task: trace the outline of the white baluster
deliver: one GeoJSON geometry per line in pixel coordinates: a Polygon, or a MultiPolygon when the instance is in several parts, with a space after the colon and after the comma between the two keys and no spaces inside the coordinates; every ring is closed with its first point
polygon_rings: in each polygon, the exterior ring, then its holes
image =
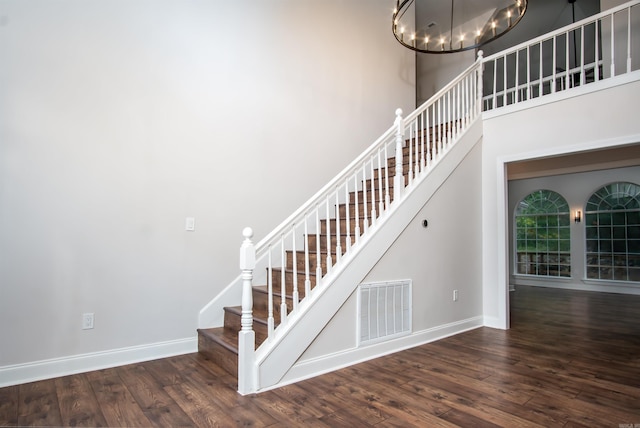
{"type": "Polygon", "coordinates": [[[409,138],[407,146],[408,146],[409,152],[408,157],[409,155],[409,160],[408,167],[409,165],[408,176],[408,185],[410,186],[413,181],[414,168],[413,161],[413,152],[414,144],[413,142],[414,136],[412,123],[410,123],[408,127],[409,129],[409,138]]]}
{"type": "Polygon", "coordinates": [[[320,207],[317,203],[315,211],[316,215],[316,287],[323,275],[321,263],[322,258],[321,253],[321,242],[322,238],[320,218],[319,215],[320,207]]]}
{"type": "Polygon", "coordinates": [[[481,64],[469,74],[466,89],[466,121],[465,128],[469,127],[472,121],[476,114],[475,108],[477,107],[477,103],[474,102],[477,96],[475,83],[477,78],[477,69],[482,68],[482,64],[481,64]]]}
{"type": "Polygon", "coordinates": [[[415,164],[414,168],[415,172],[415,179],[421,171],[421,155],[420,146],[421,142],[420,121],[421,118],[419,114],[414,120],[413,124],[415,131],[415,145],[414,143],[415,151],[414,155],[415,159],[415,164]]]}
{"type": "Polygon", "coordinates": [[[440,150],[440,98],[434,101],[433,107],[434,115],[434,119],[433,123],[435,139],[434,144],[434,159],[439,156],[440,150]]]}
{"type": "MultiPolygon", "coordinates": [[[[345,210],[346,216],[345,214],[346,228],[346,241],[345,245],[346,245],[345,253],[349,251],[351,247],[351,222],[350,205],[349,188],[348,183],[349,179],[348,176],[345,180],[344,188],[345,190],[345,210]]],[[[357,219],[356,224],[357,226],[357,219]]]]}
{"type": "Polygon", "coordinates": [[[412,123],[415,129],[415,148],[416,150],[414,155],[415,157],[415,166],[414,168],[416,172],[416,178],[421,171],[421,149],[420,151],[422,134],[420,129],[421,125],[421,117],[422,113],[418,114],[412,123]]]}
{"type": "Polygon", "coordinates": [[[631,7],[628,7],[627,10],[628,14],[627,15],[627,73],[631,73],[632,69],[631,45],[632,41],[631,36],[631,7]]]}
{"type": "Polygon", "coordinates": [[[527,98],[525,99],[530,100],[531,98],[531,63],[530,50],[530,46],[527,46],[527,66],[526,64],[527,72],[527,98]]]}
{"type": "Polygon", "coordinates": [[[599,50],[600,42],[599,44],[600,39],[599,32],[599,24],[600,20],[596,20],[595,23],[595,36],[594,40],[595,50],[595,68],[594,73],[595,77],[595,81],[599,81],[600,79],[600,68],[599,64],[600,62],[599,58],[600,54],[599,50]]]}
{"type": "Polygon", "coordinates": [[[459,133],[462,133],[466,127],[467,104],[468,82],[469,75],[466,75],[460,83],[459,96],[459,133]]]}
{"type": "Polygon", "coordinates": [[[584,33],[585,27],[581,25],[581,52],[580,57],[581,55],[580,72],[580,83],[582,87],[585,83],[585,72],[584,51],[585,44],[584,37],[584,33]]]}
{"type": "Polygon", "coordinates": [[[305,269],[305,285],[304,283],[305,291],[305,298],[309,296],[311,288],[310,275],[310,268],[309,245],[309,240],[308,227],[309,215],[305,213],[304,222],[304,234],[305,238],[304,245],[305,269]]]}
{"type": "Polygon", "coordinates": [[[285,273],[287,264],[287,260],[285,246],[284,241],[284,233],[281,237],[281,255],[283,262],[281,270],[281,324],[285,324],[287,316],[286,293],[286,286],[285,282],[286,278],[285,273]]]}
{"type": "Polygon", "coordinates": [[[387,149],[388,145],[386,142],[384,145],[384,156],[383,156],[385,161],[384,165],[385,177],[385,203],[387,208],[387,210],[390,205],[390,193],[389,176],[388,157],[388,151],[387,149]]]}
{"type": "Polygon", "coordinates": [[[480,64],[476,72],[477,76],[474,83],[477,88],[477,92],[474,98],[475,102],[474,103],[476,107],[475,110],[476,113],[473,119],[482,113],[483,84],[483,51],[479,49],[478,54],[478,59],[480,64]]]}
{"type": "Polygon", "coordinates": [[[472,109],[472,101],[471,97],[476,94],[473,92],[473,79],[475,79],[476,74],[475,70],[469,74],[465,80],[464,97],[464,124],[463,129],[466,129],[469,125],[471,121],[473,113],[472,109]]]}
{"type": "Polygon", "coordinates": [[[447,111],[446,109],[447,115],[448,145],[449,143],[449,146],[453,138],[454,116],[454,108],[455,96],[454,89],[453,87],[447,91],[446,95],[447,111]]]}
{"type": "Polygon", "coordinates": [[[462,88],[462,104],[461,106],[462,110],[461,133],[467,128],[470,119],[469,117],[470,113],[469,106],[470,108],[469,99],[470,85],[471,79],[474,75],[475,71],[473,71],[465,77],[464,80],[464,84],[462,88]]]}
{"type": "Polygon", "coordinates": [[[398,108],[395,112],[396,116],[394,123],[396,130],[395,142],[396,144],[395,151],[395,165],[394,188],[394,200],[400,200],[403,193],[404,184],[403,171],[403,155],[404,123],[402,116],[402,109],[398,108]]]}
{"type": "Polygon", "coordinates": [[[370,178],[371,194],[370,196],[371,200],[371,216],[370,214],[371,221],[371,225],[374,226],[376,222],[377,217],[376,206],[375,197],[376,199],[375,181],[374,166],[374,161],[375,155],[370,156],[370,168],[371,180],[370,178]]]}
{"type": "Polygon", "coordinates": [[[464,118],[463,129],[466,129],[469,125],[471,118],[471,113],[472,115],[471,108],[470,97],[472,86],[472,79],[475,75],[475,70],[465,77],[464,96],[464,107],[463,105],[464,112],[463,114],[464,118]]]}
{"type": "Polygon", "coordinates": [[[615,48],[615,42],[614,44],[615,36],[614,14],[612,12],[611,17],[611,67],[611,71],[610,76],[613,77],[615,76],[615,54],[614,56],[615,48]]]}
{"type": "MultiPolygon", "coordinates": [[[[355,240],[356,244],[359,241],[361,232],[360,225],[359,207],[358,186],[358,174],[356,169],[356,173],[354,175],[354,188],[355,210],[355,217],[356,221],[354,233],[355,235],[355,240]]],[[[365,211],[366,213],[366,206],[365,211]]]]}
{"type": "Polygon", "coordinates": [[[447,133],[446,125],[447,119],[447,111],[446,94],[444,94],[440,99],[442,107],[441,114],[440,123],[442,135],[441,142],[441,146],[442,152],[443,154],[446,147],[447,133]]]}
{"type": "Polygon", "coordinates": [[[363,211],[364,209],[363,216],[364,231],[365,233],[368,229],[368,212],[367,195],[367,191],[366,168],[366,160],[363,164],[362,170],[363,180],[362,179],[363,185],[363,211]]]}
{"type": "Polygon", "coordinates": [[[340,261],[342,256],[341,239],[341,225],[340,227],[341,218],[339,210],[339,188],[340,187],[336,186],[335,193],[335,201],[336,223],[336,263],[340,261]]]}
{"type": "Polygon", "coordinates": [[[429,130],[425,128],[425,117],[429,115],[427,114],[428,110],[425,110],[420,114],[421,122],[421,169],[423,172],[426,168],[425,147],[425,135],[428,131],[429,130]]]}
{"type": "Polygon", "coordinates": [[[238,337],[238,391],[242,394],[253,392],[257,389],[257,370],[255,367],[255,333],[252,328],[253,323],[252,310],[253,305],[252,286],[253,271],[255,267],[255,249],[251,240],[253,233],[252,229],[248,227],[243,230],[244,240],[240,249],[240,265],[242,281],[242,303],[241,330],[238,337]]]}
{"type": "Polygon", "coordinates": [[[433,138],[429,118],[429,111],[433,108],[429,105],[425,111],[426,125],[425,131],[427,135],[426,144],[427,144],[425,157],[426,155],[425,167],[429,166],[431,162],[431,150],[433,138]]]}
{"type": "Polygon", "coordinates": [[[329,195],[327,195],[325,200],[326,212],[326,249],[327,253],[326,260],[326,268],[327,274],[331,270],[332,266],[332,259],[331,236],[330,215],[329,204],[329,195]]]}
{"type": "Polygon", "coordinates": [[[459,99],[459,87],[460,83],[458,82],[453,86],[452,90],[451,103],[452,103],[451,108],[451,131],[452,141],[455,141],[458,131],[458,121],[459,99]]]}
{"type": "Polygon", "coordinates": [[[553,51],[552,67],[553,69],[552,74],[551,89],[551,93],[555,93],[556,91],[556,67],[557,69],[556,60],[556,54],[557,56],[556,48],[557,38],[555,35],[553,38],[552,52],[553,51]]]}
{"type": "Polygon", "coordinates": [[[444,138],[443,119],[443,115],[442,98],[437,99],[438,107],[438,130],[439,144],[438,157],[442,153],[444,141],[445,137],[444,138]]]}
{"type": "MultiPolygon", "coordinates": [[[[466,107],[465,108],[465,129],[469,126],[475,114],[474,108],[476,107],[476,103],[472,102],[475,98],[476,94],[474,91],[475,85],[474,83],[476,78],[476,70],[469,74],[465,90],[466,91],[465,98],[466,107]]],[[[482,64],[480,64],[478,68],[482,68],[482,64]]]]}
{"type": "Polygon", "coordinates": [[[539,97],[543,97],[543,45],[541,41],[539,44],[539,97]]]}
{"type": "Polygon", "coordinates": [[[493,90],[492,105],[494,109],[497,108],[497,69],[498,65],[497,64],[498,59],[497,56],[494,60],[493,69],[493,90]]]}
{"type": "Polygon", "coordinates": [[[455,120],[456,122],[455,114],[455,110],[456,94],[455,89],[456,85],[452,85],[454,86],[448,91],[449,95],[448,97],[449,107],[449,120],[448,124],[449,132],[449,144],[453,141],[455,137],[455,120]]]}
{"type": "Polygon", "coordinates": [[[516,55],[515,74],[515,101],[516,103],[520,101],[519,77],[519,51],[516,51],[516,55]]]}
{"type": "Polygon", "coordinates": [[[443,147],[443,153],[446,149],[448,138],[448,131],[447,127],[448,119],[448,112],[447,114],[448,109],[447,96],[450,92],[446,92],[441,98],[443,106],[442,109],[442,126],[443,144],[442,149],[443,147]]]}
{"type": "Polygon", "coordinates": [[[465,90],[466,91],[465,98],[466,107],[465,110],[465,119],[466,117],[465,129],[470,125],[472,121],[475,116],[475,112],[476,104],[474,101],[477,95],[475,91],[475,81],[477,77],[477,69],[482,67],[481,63],[478,68],[477,66],[468,76],[467,84],[465,90]]]}
{"type": "Polygon", "coordinates": [[[452,131],[452,94],[451,90],[447,91],[445,100],[447,107],[445,110],[446,120],[446,131],[447,139],[446,143],[448,149],[451,143],[452,131]]]}
{"type": "Polygon", "coordinates": [[[272,249],[270,244],[268,247],[268,281],[267,285],[268,289],[268,337],[272,336],[274,329],[274,324],[273,301],[273,288],[272,253],[272,249]]]}
{"type": "Polygon", "coordinates": [[[377,152],[378,156],[378,186],[379,208],[379,216],[380,214],[381,216],[384,211],[384,206],[383,185],[382,181],[383,179],[383,172],[381,168],[382,167],[381,162],[381,153],[379,148],[377,152]]]}
{"type": "Polygon", "coordinates": [[[504,90],[503,99],[503,106],[508,106],[507,93],[507,56],[506,54],[503,58],[503,92],[504,90]]]}
{"type": "Polygon", "coordinates": [[[463,100],[461,97],[462,89],[464,85],[466,80],[462,79],[456,86],[456,111],[455,118],[456,128],[455,126],[456,132],[456,139],[461,131],[462,122],[463,118],[462,117],[462,104],[463,100]]]}
{"type": "Polygon", "coordinates": [[[296,238],[295,227],[295,223],[291,225],[292,248],[292,278],[293,276],[292,287],[293,311],[297,309],[299,297],[298,283],[297,272],[298,274],[297,263],[296,238]]]}
{"type": "Polygon", "coordinates": [[[566,56],[565,60],[566,64],[565,66],[566,70],[565,83],[565,89],[569,89],[571,87],[570,72],[570,55],[569,36],[569,32],[568,30],[565,34],[565,48],[566,56]]]}
{"type": "Polygon", "coordinates": [[[457,83],[455,89],[456,89],[455,96],[455,111],[454,115],[455,125],[455,133],[454,138],[455,136],[456,140],[460,132],[461,122],[462,118],[461,113],[461,89],[464,84],[464,79],[457,83]]]}

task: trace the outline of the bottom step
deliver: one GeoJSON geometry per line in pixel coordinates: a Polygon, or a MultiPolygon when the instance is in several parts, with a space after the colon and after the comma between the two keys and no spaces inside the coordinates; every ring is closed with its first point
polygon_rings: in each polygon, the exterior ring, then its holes
{"type": "Polygon", "coordinates": [[[218,328],[198,329],[198,351],[203,355],[216,364],[235,377],[237,377],[238,369],[238,360],[237,335],[222,326],[218,328]]]}

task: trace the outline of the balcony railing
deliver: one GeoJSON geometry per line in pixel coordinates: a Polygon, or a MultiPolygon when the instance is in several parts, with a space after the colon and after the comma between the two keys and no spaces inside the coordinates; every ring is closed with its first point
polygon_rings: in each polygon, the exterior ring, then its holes
{"type": "Polygon", "coordinates": [[[484,85],[483,110],[487,111],[519,103],[629,73],[640,69],[640,0],[635,0],[582,20],[488,57],[484,61],[484,85]]]}

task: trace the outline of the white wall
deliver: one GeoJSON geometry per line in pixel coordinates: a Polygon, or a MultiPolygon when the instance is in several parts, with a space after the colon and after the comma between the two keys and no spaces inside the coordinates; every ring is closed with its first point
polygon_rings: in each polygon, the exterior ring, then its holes
{"type": "Polygon", "coordinates": [[[75,0],[0,1],[0,305],[0,369],[19,364],[182,340],[184,351],[194,350],[198,311],[238,274],[237,257],[243,227],[251,225],[258,241],[392,124],[397,106],[408,112],[415,103],[414,56],[395,41],[388,27],[392,6],[390,0],[234,2],[194,0],[98,0],[90,2],[75,0]],[[81,314],[95,312],[95,329],[82,331],[81,314]],[[183,230],[186,216],[196,217],[195,233],[183,230]]]}
{"type": "Polygon", "coordinates": [[[640,185],[640,165],[635,167],[619,168],[579,173],[555,175],[529,179],[509,181],[508,186],[509,242],[512,246],[509,255],[510,284],[516,285],[540,285],[584,290],[640,294],[640,285],[622,284],[614,282],[592,281],[584,281],[586,272],[585,263],[585,223],[571,223],[571,278],[535,277],[515,275],[514,255],[515,241],[513,234],[513,227],[516,209],[519,202],[530,193],[537,190],[544,189],[555,191],[565,198],[572,213],[576,210],[584,211],[586,203],[593,193],[605,185],[619,181],[635,182],[640,185]]]}
{"type": "MultiPolygon", "coordinates": [[[[544,97],[551,103],[534,108],[514,109],[504,108],[504,114],[497,116],[485,115],[483,145],[483,182],[482,186],[483,202],[483,263],[484,313],[486,325],[504,328],[508,326],[508,258],[509,246],[507,228],[509,213],[507,206],[506,164],[512,161],[537,158],[636,143],[640,141],[640,124],[637,120],[636,107],[640,91],[640,81],[624,83],[627,76],[589,85],[585,90],[605,88],[618,82],[623,84],[604,90],[598,90],[562,100],[561,95],[544,97]]],[[[532,101],[529,106],[536,105],[532,101]]]]}

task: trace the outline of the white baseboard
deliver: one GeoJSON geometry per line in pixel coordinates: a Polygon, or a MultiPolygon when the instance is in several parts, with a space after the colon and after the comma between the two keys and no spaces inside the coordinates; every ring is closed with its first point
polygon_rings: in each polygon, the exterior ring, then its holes
{"type": "Polygon", "coordinates": [[[508,328],[500,318],[496,317],[485,316],[484,318],[483,316],[483,325],[486,327],[497,329],[503,329],[503,330],[508,328]]]}
{"type": "Polygon", "coordinates": [[[409,335],[383,342],[357,348],[354,348],[297,363],[287,372],[282,381],[277,384],[259,391],[262,392],[297,382],[376,358],[435,341],[483,326],[483,317],[475,317],[413,333],[409,335]]]}
{"type": "Polygon", "coordinates": [[[197,336],[176,340],[149,344],[106,351],[83,354],[65,357],[0,367],[0,387],[3,387],[74,374],[163,358],[190,353],[197,352],[197,336]]]}
{"type": "Polygon", "coordinates": [[[583,279],[578,282],[545,281],[535,280],[520,280],[518,284],[534,287],[541,287],[565,289],[571,290],[586,291],[623,294],[640,295],[640,285],[636,283],[626,282],[618,282],[602,280],[595,280],[583,279]]]}

